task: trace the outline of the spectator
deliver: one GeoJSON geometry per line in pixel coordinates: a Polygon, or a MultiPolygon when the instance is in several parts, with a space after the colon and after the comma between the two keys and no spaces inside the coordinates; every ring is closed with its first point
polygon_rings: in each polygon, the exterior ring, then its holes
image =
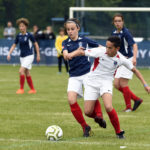
{"type": "Polygon", "coordinates": [[[65,33],[65,29],[61,27],[59,30],[59,34],[56,39],[55,44],[56,50],[57,50],[58,64],[58,68],[59,72],[58,72],[60,75],[61,71],[62,65],[62,61],[63,59],[66,68],[66,72],[68,72],[68,62],[65,60],[64,60],[62,52],[62,42],[68,38],[68,37],[65,33]]]}
{"type": "Polygon", "coordinates": [[[50,40],[54,40],[56,38],[55,34],[54,34],[51,26],[47,26],[45,32],[44,30],[45,39],[50,40]]]}
{"type": "Polygon", "coordinates": [[[14,39],[16,33],[16,29],[12,26],[12,22],[10,21],[7,22],[7,27],[5,27],[4,32],[3,34],[5,38],[9,40],[14,39]]]}
{"type": "Polygon", "coordinates": [[[34,25],[33,28],[33,32],[32,33],[34,37],[37,42],[41,39],[44,39],[44,35],[42,29],[41,31],[37,25],[34,25]]]}

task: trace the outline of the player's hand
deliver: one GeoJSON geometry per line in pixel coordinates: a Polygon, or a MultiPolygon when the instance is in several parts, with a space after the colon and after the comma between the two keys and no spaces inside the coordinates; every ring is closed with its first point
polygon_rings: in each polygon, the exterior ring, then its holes
{"type": "Polygon", "coordinates": [[[8,62],[9,60],[10,62],[11,57],[9,54],[7,57],[8,62]]]}
{"type": "Polygon", "coordinates": [[[146,89],[145,90],[149,93],[150,93],[150,87],[148,86],[144,88],[146,89]]]}
{"type": "Polygon", "coordinates": [[[133,65],[136,66],[136,58],[133,58],[132,61],[133,65]]]}
{"type": "Polygon", "coordinates": [[[72,60],[73,57],[71,53],[68,53],[67,58],[67,60],[72,60]]]}
{"type": "Polygon", "coordinates": [[[37,62],[40,62],[40,55],[37,55],[37,62]]]}
{"type": "Polygon", "coordinates": [[[84,49],[86,48],[82,47],[79,47],[77,50],[79,55],[81,56],[84,55],[84,49]]]}

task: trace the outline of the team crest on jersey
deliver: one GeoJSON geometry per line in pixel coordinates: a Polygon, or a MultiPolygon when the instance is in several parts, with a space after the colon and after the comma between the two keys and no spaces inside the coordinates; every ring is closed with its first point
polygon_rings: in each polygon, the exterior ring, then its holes
{"type": "Polygon", "coordinates": [[[82,42],[79,42],[79,47],[82,47],[82,42]]]}
{"type": "Polygon", "coordinates": [[[24,37],[24,41],[27,41],[27,37],[24,37]]]}
{"type": "Polygon", "coordinates": [[[114,61],[114,65],[116,66],[117,65],[117,61],[114,61]]]}

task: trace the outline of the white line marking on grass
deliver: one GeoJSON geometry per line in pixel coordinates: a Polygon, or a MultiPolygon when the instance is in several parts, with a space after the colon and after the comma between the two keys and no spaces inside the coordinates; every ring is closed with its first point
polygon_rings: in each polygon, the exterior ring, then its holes
{"type": "MultiPolygon", "coordinates": [[[[13,142],[33,142],[44,143],[57,144],[55,143],[60,144],[66,143],[68,144],[72,144],[79,145],[77,144],[86,145],[98,145],[105,146],[103,145],[112,146],[116,146],[120,144],[117,142],[106,142],[108,141],[103,142],[105,141],[101,142],[99,140],[99,142],[81,141],[76,141],[79,140],[85,140],[82,138],[75,138],[67,140],[56,141],[40,140],[31,140],[15,139],[8,139],[0,138],[0,141],[13,142]]],[[[139,147],[150,147],[150,144],[134,143],[129,143],[126,142],[125,141],[124,146],[128,146],[132,147],[130,146],[139,147]]],[[[118,140],[119,142],[119,139],[118,140]]]]}
{"type": "Polygon", "coordinates": [[[12,80],[4,79],[0,79],[0,82],[16,82],[18,80],[12,80]]]}
{"type": "Polygon", "coordinates": [[[6,115],[17,115],[15,114],[22,115],[36,115],[40,116],[47,115],[62,116],[71,116],[71,113],[69,112],[62,112],[64,113],[60,112],[61,113],[55,112],[57,113],[47,112],[49,113],[45,112],[46,113],[42,112],[41,113],[39,112],[22,112],[24,113],[16,112],[17,113],[13,112],[14,113],[10,112],[4,113],[0,111],[1,114],[6,115]]]}

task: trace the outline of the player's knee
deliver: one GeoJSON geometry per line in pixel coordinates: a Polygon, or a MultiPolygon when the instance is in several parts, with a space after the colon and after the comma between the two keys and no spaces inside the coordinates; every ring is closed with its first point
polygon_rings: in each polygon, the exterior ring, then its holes
{"type": "Polygon", "coordinates": [[[107,112],[111,112],[113,110],[113,106],[111,105],[107,105],[109,106],[105,106],[105,108],[107,112]]]}
{"type": "Polygon", "coordinates": [[[23,70],[19,70],[19,73],[20,75],[24,75],[25,73],[23,70]]]}
{"type": "Polygon", "coordinates": [[[114,83],[114,87],[117,89],[119,89],[119,84],[115,82],[114,83]]]}
{"type": "Polygon", "coordinates": [[[69,98],[68,96],[68,103],[71,105],[77,102],[76,101],[76,100],[72,98],[69,98]]]}
{"type": "Polygon", "coordinates": [[[85,109],[84,112],[86,116],[90,117],[92,115],[92,111],[89,109],[85,109]]]}

